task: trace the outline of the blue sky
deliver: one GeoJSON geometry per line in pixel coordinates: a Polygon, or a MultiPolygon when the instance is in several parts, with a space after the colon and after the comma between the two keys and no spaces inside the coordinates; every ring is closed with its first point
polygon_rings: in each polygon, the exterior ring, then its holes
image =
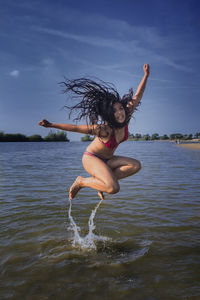
{"type": "MultiPolygon", "coordinates": [[[[37,122],[43,118],[53,122],[70,122],[67,117],[67,112],[62,108],[66,103],[66,96],[62,94],[58,82],[62,81],[63,77],[76,78],[83,76],[93,76],[114,83],[121,95],[125,94],[131,86],[135,92],[143,74],[142,67],[144,63],[149,63],[151,67],[151,73],[141,106],[131,123],[130,128],[130,133],[150,133],[168,134],[176,132],[188,133],[195,133],[200,131],[200,93],[199,89],[200,79],[200,41],[199,37],[200,27],[200,5],[197,0],[170,0],[166,1],[158,0],[123,0],[74,1],[60,0],[55,1],[41,0],[0,0],[1,7],[0,18],[0,129],[6,133],[40,134],[44,136],[48,133],[47,129],[38,126],[37,122]]],[[[68,137],[72,140],[80,139],[79,134],[69,133],[68,137]]]]}

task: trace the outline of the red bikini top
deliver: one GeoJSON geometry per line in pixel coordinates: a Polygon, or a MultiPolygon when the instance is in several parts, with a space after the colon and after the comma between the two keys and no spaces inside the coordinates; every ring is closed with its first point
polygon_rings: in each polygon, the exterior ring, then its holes
{"type": "Polygon", "coordinates": [[[98,139],[108,148],[113,149],[119,145],[121,143],[128,139],[128,125],[126,125],[125,128],[125,134],[123,140],[118,143],[117,142],[115,138],[115,134],[113,129],[112,131],[109,139],[107,142],[103,142],[101,138],[98,139]]]}

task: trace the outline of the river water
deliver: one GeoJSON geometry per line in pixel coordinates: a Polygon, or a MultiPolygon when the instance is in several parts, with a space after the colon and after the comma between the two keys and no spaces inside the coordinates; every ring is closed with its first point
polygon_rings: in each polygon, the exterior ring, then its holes
{"type": "Polygon", "coordinates": [[[78,175],[87,176],[81,164],[81,156],[87,144],[83,142],[31,143],[0,143],[0,271],[0,299],[41,299],[92,299],[176,300],[180,299],[195,300],[200,299],[200,151],[181,148],[169,142],[133,142],[129,141],[120,145],[117,154],[132,157],[142,161],[142,170],[135,175],[120,181],[121,191],[116,195],[107,195],[94,214],[94,210],[99,201],[96,191],[88,188],[82,189],[70,205],[68,198],[68,189],[78,175]],[[82,247],[76,243],[70,216],[79,230],[78,234],[82,238],[87,236],[90,224],[87,224],[93,210],[93,247],[82,247]]]}

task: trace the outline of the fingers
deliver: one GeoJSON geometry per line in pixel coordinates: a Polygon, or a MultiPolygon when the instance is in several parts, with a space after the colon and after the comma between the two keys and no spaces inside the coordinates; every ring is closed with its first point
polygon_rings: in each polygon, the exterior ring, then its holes
{"type": "Polygon", "coordinates": [[[144,64],[143,69],[146,74],[149,75],[150,69],[149,64],[144,64]]]}
{"type": "Polygon", "coordinates": [[[128,108],[134,107],[132,106],[134,105],[133,102],[130,101],[127,105],[128,108]]]}
{"type": "Polygon", "coordinates": [[[39,124],[37,125],[43,126],[42,123],[43,125],[43,121],[41,121],[37,123],[39,124]]]}
{"type": "Polygon", "coordinates": [[[45,127],[50,127],[51,125],[51,123],[44,119],[42,120],[39,122],[38,121],[38,125],[45,127]]]}
{"type": "Polygon", "coordinates": [[[45,125],[45,120],[40,120],[42,121],[38,122],[38,125],[43,126],[45,125]]]}

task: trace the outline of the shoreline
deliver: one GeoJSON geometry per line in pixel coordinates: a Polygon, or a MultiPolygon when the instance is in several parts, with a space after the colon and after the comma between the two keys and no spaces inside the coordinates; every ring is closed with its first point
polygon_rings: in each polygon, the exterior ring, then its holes
{"type": "Polygon", "coordinates": [[[200,150],[200,143],[185,143],[181,144],[177,144],[177,146],[179,146],[185,148],[196,150],[200,150]]]}

